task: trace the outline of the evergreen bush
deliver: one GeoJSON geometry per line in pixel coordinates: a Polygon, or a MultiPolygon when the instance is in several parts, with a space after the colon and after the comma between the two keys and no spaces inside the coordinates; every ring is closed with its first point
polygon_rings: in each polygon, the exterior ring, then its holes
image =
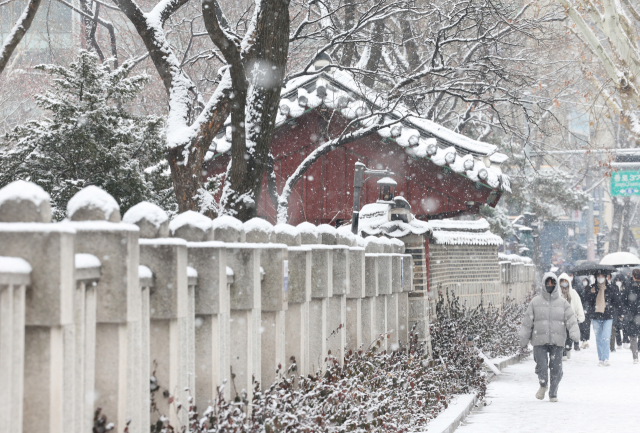
{"type": "Polygon", "coordinates": [[[96,54],[81,50],[75,61],[67,68],[56,65],[40,65],[35,68],[54,77],[51,90],[35,97],[36,103],[46,114],[39,120],[34,120],[18,126],[4,136],[0,148],[0,187],[19,179],[31,181],[43,187],[51,196],[54,218],[59,221],[65,217],[67,201],[78,191],[88,185],[96,185],[107,191],[118,201],[123,215],[130,206],[144,200],[153,202],[170,211],[175,208],[175,199],[166,157],[163,136],[163,121],[157,116],[137,116],[126,108],[150,80],[144,75],[128,76],[129,69],[125,66],[112,71],[106,63],[102,64],[96,54]]]}

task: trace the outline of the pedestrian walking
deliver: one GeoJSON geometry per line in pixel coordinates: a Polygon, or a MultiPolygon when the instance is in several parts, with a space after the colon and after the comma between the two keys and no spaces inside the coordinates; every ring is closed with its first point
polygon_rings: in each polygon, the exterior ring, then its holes
{"type": "MultiPolygon", "coordinates": [[[[579,279],[578,276],[574,275],[573,271],[569,271],[568,274],[570,278],[571,288],[577,292],[579,298],[580,304],[583,308],[583,313],[585,317],[585,320],[584,320],[578,324],[581,334],[581,343],[582,341],[582,333],[583,333],[582,329],[583,325],[586,320],[586,313],[585,313],[583,304],[584,288],[582,284],[582,280],[579,279]]],[[[581,351],[580,342],[574,342],[574,351],[581,351]]]]}
{"type": "Polygon", "coordinates": [[[629,343],[629,338],[625,330],[626,326],[625,325],[627,317],[626,304],[624,301],[626,298],[626,278],[621,274],[617,274],[612,280],[612,287],[619,290],[619,292],[621,303],[621,310],[615,313],[612,325],[612,334],[610,342],[610,350],[615,353],[616,349],[616,345],[618,349],[622,347],[624,343],[629,343]]]}
{"type": "Polygon", "coordinates": [[[596,283],[590,286],[585,293],[585,300],[592,312],[592,323],[593,329],[596,335],[596,340],[599,362],[598,366],[609,366],[610,344],[613,319],[617,312],[621,310],[621,302],[618,288],[613,286],[607,282],[605,272],[599,271],[596,277],[596,283]]]}
{"type": "Polygon", "coordinates": [[[588,277],[585,277],[581,279],[582,290],[579,293],[583,307],[585,318],[584,322],[580,323],[579,326],[581,337],[580,336],[581,343],[580,348],[585,349],[589,347],[590,334],[591,326],[591,312],[588,303],[585,302],[585,298],[584,296],[586,291],[590,285],[590,281],[588,277]]]}
{"type": "MultiPolygon", "coordinates": [[[[572,277],[566,273],[562,273],[559,277],[561,295],[570,305],[575,315],[578,322],[578,326],[585,321],[585,317],[581,299],[577,291],[572,286],[572,277]]],[[[563,353],[563,361],[570,359],[572,346],[575,344],[577,350],[579,350],[578,343],[573,341],[569,335],[568,335],[566,339],[564,352],[563,353]]]]}
{"type": "Polygon", "coordinates": [[[536,398],[543,400],[548,389],[550,402],[557,402],[558,387],[563,375],[562,364],[562,356],[567,336],[567,329],[572,340],[579,341],[580,335],[576,316],[569,302],[560,295],[557,276],[552,273],[546,273],[543,277],[544,286],[540,294],[533,298],[524,316],[520,331],[520,343],[523,348],[531,341],[536,366],[535,371],[538,376],[540,387],[536,394],[536,398]]]}
{"type": "Polygon", "coordinates": [[[633,269],[632,274],[632,280],[629,285],[624,302],[626,305],[627,317],[627,325],[626,329],[630,339],[630,346],[632,353],[634,364],[638,364],[638,341],[640,334],[640,269],[633,269]]]}

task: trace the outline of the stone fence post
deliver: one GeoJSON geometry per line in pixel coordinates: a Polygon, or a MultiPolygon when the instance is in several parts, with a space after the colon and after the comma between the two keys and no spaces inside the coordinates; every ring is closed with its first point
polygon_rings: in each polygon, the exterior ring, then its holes
{"type": "Polygon", "coordinates": [[[362,316],[362,301],[366,294],[365,289],[366,270],[365,267],[365,248],[356,246],[349,247],[349,290],[346,296],[346,327],[345,350],[357,350],[363,343],[363,338],[362,329],[363,325],[362,316]]]}
{"type": "Polygon", "coordinates": [[[332,246],[331,251],[332,259],[332,293],[327,301],[327,354],[330,354],[337,359],[341,366],[344,364],[344,360],[346,341],[346,297],[349,292],[350,279],[349,248],[352,245],[350,240],[340,236],[335,228],[328,224],[318,225],[318,232],[323,245],[332,246]]]}
{"type": "Polygon", "coordinates": [[[287,258],[287,310],[285,318],[285,355],[286,369],[288,369],[295,360],[297,370],[293,373],[299,377],[309,375],[309,303],[311,299],[311,272],[312,256],[311,249],[306,246],[301,246],[301,236],[295,227],[287,224],[279,224],[273,227],[272,242],[288,245],[287,258]]]}
{"type": "Polygon", "coordinates": [[[378,250],[368,244],[365,248],[365,285],[364,296],[361,302],[361,317],[362,325],[361,329],[362,339],[362,343],[366,349],[377,337],[377,329],[379,324],[376,324],[376,299],[378,295],[378,254],[369,252],[378,250]]]}
{"type": "MultiPolygon", "coordinates": [[[[218,387],[223,385],[230,377],[230,305],[229,288],[227,282],[227,251],[224,243],[215,241],[208,242],[191,242],[187,243],[188,251],[188,264],[197,271],[198,280],[195,295],[195,393],[199,407],[204,408],[215,403],[218,387]]],[[[230,382],[223,389],[224,398],[230,398],[230,382]]]]}
{"type": "Polygon", "coordinates": [[[23,384],[24,378],[25,320],[26,287],[31,285],[31,265],[25,260],[20,258],[0,256],[0,384],[0,431],[22,433],[22,421],[24,390],[23,384]]]}
{"type": "MultiPolygon", "coordinates": [[[[139,386],[141,399],[140,404],[140,419],[139,423],[144,429],[151,424],[150,404],[151,356],[150,338],[151,326],[150,297],[151,291],[154,286],[154,276],[149,266],[139,265],[137,275],[137,288],[140,295],[139,309],[140,319],[140,342],[136,352],[140,362],[139,386]]],[[[123,222],[132,225],[137,225],[139,229],[139,239],[167,238],[169,231],[169,225],[168,216],[165,211],[158,206],[148,202],[140,202],[129,209],[122,218],[123,222]]]]}
{"type": "Polygon", "coordinates": [[[76,287],[74,301],[74,317],[76,337],[76,366],[75,371],[76,377],[75,381],[76,389],[76,433],[82,433],[89,431],[93,428],[93,422],[95,393],[96,347],[96,324],[97,292],[96,288],[101,276],[101,262],[96,256],[89,254],[75,254],[75,273],[76,287]]]}
{"type": "Polygon", "coordinates": [[[173,426],[187,426],[187,411],[189,395],[193,390],[189,389],[190,379],[195,374],[194,366],[189,364],[188,349],[193,346],[194,330],[189,328],[189,293],[187,267],[187,243],[184,239],[170,238],[159,238],[155,239],[140,239],[140,263],[151,270],[155,278],[155,283],[149,299],[150,317],[150,360],[157,384],[167,389],[173,400],[172,404],[159,393],[155,394],[155,403],[160,413],[168,416],[173,426]],[[182,410],[177,410],[177,404],[182,404],[182,410]]]}
{"type": "Polygon", "coordinates": [[[120,223],[119,207],[115,199],[98,187],[92,186],[79,191],[69,202],[68,209],[69,225],[76,229],[75,246],[77,253],[94,255],[100,261],[102,275],[96,289],[95,358],[100,360],[95,366],[95,407],[101,407],[103,412],[119,431],[123,431],[127,426],[130,433],[142,433],[147,428],[141,424],[142,414],[142,399],[146,397],[139,386],[142,364],[140,355],[141,331],[141,297],[138,278],[139,252],[138,240],[139,228],[133,224],[120,223]]]}
{"type": "Polygon", "coordinates": [[[287,245],[270,243],[273,239],[273,226],[265,220],[260,218],[254,218],[244,223],[244,228],[246,241],[258,244],[261,249],[260,264],[261,270],[264,274],[261,280],[261,316],[260,320],[261,340],[261,385],[263,389],[269,387],[276,379],[276,370],[279,366],[284,370],[286,366],[285,351],[285,330],[287,303],[288,287],[285,287],[285,279],[289,276],[285,272],[285,260],[288,266],[287,245]]]}
{"type": "Polygon", "coordinates": [[[248,398],[251,399],[254,384],[252,378],[261,382],[261,335],[260,330],[261,308],[261,284],[260,265],[261,251],[256,244],[226,243],[227,265],[234,273],[234,281],[230,288],[230,339],[232,343],[230,348],[231,360],[231,371],[235,378],[235,389],[239,393],[243,390],[247,391],[248,398]]]}
{"type": "Polygon", "coordinates": [[[309,366],[312,374],[320,370],[324,371],[325,367],[325,359],[328,354],[328,349],[327,340],[329,335],[328,331],[329,327],[328,316],[330,309],[330,304],[329,299],[333,296],[332,277],[333,269],[332,250],[330,246],[320,245],[310,245],[312,252],[312,273],[311,300],[309,304],[309,327],[310,331],[309,338],[309,366]]]}
{"type": "MultiPolygon", "coordinates": [[[[24,367],[22,426],[17,431],[40,433],[59,433],[75,431],[75,355],[74,299],[75,285],[74,241],[75,231],[70,225],[51,224],[51,213],[48,194],[37,185],[18,180],[0,189],[0,250],[4,256],[22,258],[32,266],[30,295],[26,294],[24,324],[24,367]]],[[[20,414],[16,414],[14,425],[20,423],[20,414]]]]}
{"type": "Polygon", "coordinates": [[[408,345],[409,323],[409,294],[413,289],[413,257],[409,254],[401,254],[402,260],[402,292],[398,293],[398,305],[399,325],[400,323],[398,334],[399,342],[404,345],[408,345]]]}
{"type": "Polygon", "coordinates": [[[151,377],[151,360],[150,337],[151,318],[150,313],[150,294],[155,284],[153,274],[147,266],[141,265],[138,267],[139,285],[141,296],[141,330],[140,355],[141,363],[140,386],[143,398],[141,404],[142,417],[140,421],[141,425],[151,425],[150,383],[151,377]]]}
{"type": "MultiPolygon", "coordinates": [[[[364,343],[367,347],[381,335],[386,335],[387,331],[387,300],[385,295],[390,294],[391,288],[391,256],[384,253],[384,249],[385,241],[375,237],[367,237],[365,240],[365,263],[366,285],[365,297],[362,308],[363,322],[364,343]]],[[[387,346],[387,339],[385,338],[382,343],[381,350],[386,350],[387,346]]]]}

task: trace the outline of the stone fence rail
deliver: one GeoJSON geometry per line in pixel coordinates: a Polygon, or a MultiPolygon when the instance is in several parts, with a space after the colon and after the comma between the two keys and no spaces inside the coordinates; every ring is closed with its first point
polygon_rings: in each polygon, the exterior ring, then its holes
{"type": "MultiPolygon", "coordinates": [[[[382,349],[391,349],[407,342],[412,281],[412,256],[404,253],[403,242],[377,238],[364,239],[326,227],[273,226],[259,219],[243,223],[228,216],[212,220],[191,211],[180,215],[169,224],[166,213],[150,203],[140,203],[121,218],[112,197],[95,187],[80,191],[64,222],[52,223],[47,194],[34,185],[19,181],[0,190],[0,384],[0,432],[90,433],[95,409],[99,406],[118,432],[143,433],[163,414],[175,426],[187,426],[186,406],[192,397],[202,409],[214,402],[220,387],[234,375],[234,384],[224,386],[222,392],[228,398],[244,390],[251,394],[255,380],[267,386],[274,381],[279,366],[283,375],[294,361],[297,374],[309,375],[323,368],[328,353],[342,361],[345,351],[369,345],[380,335],[389,335],[382,349]],[[154,400],[157,410],[150,411],[150,388],[161,387],[154,400]],[[165,389],[171,395],[173,403],[161,395],[165,389]]],[[[427,310],[414,307],[412,320],[424,328],[428,326],[427,310]]]]}
{"type": "MultiPolygon", "coordinates": [[[[100,407],[117,432],[143,433],[163,415],[176,427],[187,426],[187,408],[192,397],[202,410],[215,401],[219,391],[229,398],[245,390],[251,395],[255,380],[268,387],[295,362],[297,375],[307,375],[323,369],[329,353],[342,362],[345,351],[369,345],[381,335],[388,335],[381,349],[393,349],[407,342],[409,330],[414,326],[428,336],[428,297],[417,294],[413,282],[413,259],[401,241],[371,237],[364,239],[328,226],[316,227],[310,224],[273,226],[257,218],[244,224],[228,215],[211,220],[194,212],[184,212],[170,222],[163,210],[149,203],[139,203],[121,217],[114,199],[96,186],[83,189],[69,203],[67,221],[52,224],[48,195],[39,186],[17,181],[0,190],[0,432],[24,433],[90,433],[95,409],[100,407]],[[155,410],[151,410],[150,389],[159,389],[154,400],[155,410]]],[[[520,273],[511,270],[504,289],[519,295],[521,289],[510,282],[520,273]]]]}

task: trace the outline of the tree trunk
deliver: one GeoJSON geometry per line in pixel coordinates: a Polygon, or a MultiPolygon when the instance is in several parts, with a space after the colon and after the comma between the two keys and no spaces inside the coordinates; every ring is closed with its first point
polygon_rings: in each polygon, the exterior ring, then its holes
{"type": "MultiPolygon", "coordinates": [[[[151,59],[165,87],[169,100],[170,111],[168,116],[175,128],[186,130],[184,136],[167,138],[168,151],[167,156],[180,213],[189,210],[201,211],[198,196],[201,191],[203,180],[202,172],[204,157],[210,146],[215,135],[221,130],[230,111],[232,86],[227,71],[204,110],[199,114],[195,123],[190,125],[188,120],[195,117],[193,100],[189,99],[196,93],[195,86],[181,68],[180,64],[166,38],[161,25],[173,13],[189,1],[179,0],[158,4],[160,20],[160,27],[157,22],[148,20],[148,15],[143,12],[133,0],[113,0],[127,17],[142,39],[148,51],[151,59]]],[[[115,55],[115,40],[111,25],[110,31],[112,48],[115,55]]]]}
{"type": "Polygon", "coordinates": [[[414,36],[412,31],[410,21],[406,18],[408,18],[408,14],[406,14],[400,18],[400,23],[402,31],[403,43],[404,48],[405,46],[407,60],[412,71],[416,71],[420,64],[420,58],[419,58],[417,45],[414,40],[414,36]]]}
{"type": "Polygon", "coordinates": [[[363,84],[370,88],[375,84],[376,76],[377,66],[382,56],[382,44],[384,40],[384,33],[386,24],[384,18],[374,23],[372,34],[372,39],[373,43],[371,47],[370,54],[366,67],[366,71],[368,72],[363,79],[363,84]]]}
{"type": "MultiPolygon", "coordinates": [[[[613,197],[612,202],[614,207],[613,214],[613,218],[608,253],[617,252],[620,250],[620,237],[621,233],[624,207],[624,203],[617,197],[613,197]]],[[[602,217],[602,212],[601,210],[600,221],[600,225],[604,224],[602,217]]]]}
{"type": "Polygon", "coordinates": [[[199,211],[199,205],[198,194],[202,184],[202,164],[206,150],[201,146],[190,145],[189,161],[185,164],[184,159],[184,147],[177,147],[168,150],[168,160],[171,172],[171,176],[180,213],[190,210],[199,211]]]}
{"type": "MultiPolygon", "coordinates": [[[[231,110],[232,140],[232,158],[225,182],[221,204],[225,211],[243,221],[249,220],[257,215],[257,207],[260,197],[264,173],[269,163],[269,152],[275,125],[275,120],[279,106],[281,89],[288,55],[289,39],[289,19],[288,2],[281,0],[264,0],[258,4],[251,25],[255,24],[255,28],[250,30],[251,39],[238,47],[235,40],[231,40],[220,24],[220,18],[210,11],[210,7],[203,10],[205,25],[212,40],[220,49],[231,66],[231,72],[234,94],[231,110]],[[242,48],[242,56],[238,56],[238,48],[242,48]]],[[[212,0],[203,0],[203,5],[212,0]]]]}
{"type": "MultiPolygon", "coordinates": [[[[351,28],[355,23],[355,19],[356,7],[353,0],[345,0],[345,15],[344,30],[351,28]]],[[[343,46],[342,56],[340,60],[340,64],[344,66],[351,66],[351,64],[355,55],[356,49],[354,42],[348,42],[343,46]]]]}
{"type": "Polygon", "coordinates": [[[628,251],[629,243],[629,239],[628,235],[630,232],[631,204],[630,197],[625,197],[623,201],[624,202],[622,215],[621,236],[620,251],[628,251]]]}

